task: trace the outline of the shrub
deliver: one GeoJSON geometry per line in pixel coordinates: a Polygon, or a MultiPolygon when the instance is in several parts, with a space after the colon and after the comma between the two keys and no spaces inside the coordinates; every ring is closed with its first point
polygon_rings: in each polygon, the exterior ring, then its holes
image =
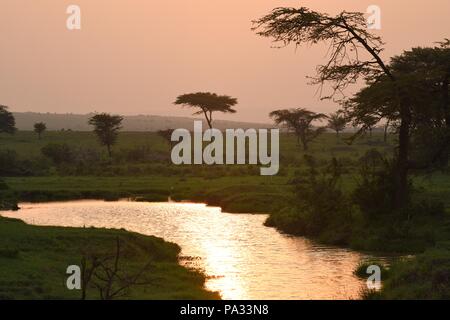
{"type": "Polygon", "coordinates": [[[293,208],[281,210],[280,212],[274,214],[266,221],[266,225],[271,226],[275,226],[286,232],[294,234],[315,237],[326,242],[336,244],[346,244],[351,236],[351,232],[353,216],[353,209],[351,203],[346,195],[340,190],[339,186],[341,175],[341,166],[335,158],[323,169],[319,170],[316,160],[310,156],[305,156],[305,161],[308,167],[307,171],[298,171],[295,178],[290,182],[293,184],[295,193],[295,204],[293,208]]]}
{"type": "Polygon", "coordinates": [[[41,175],[47,173],[49,166],[46,162],[41,159],[37,158],[22,160],[15,151],[7,149],[0,151],[0,176],[6,177],[17,176],[32,176],[41,175]]]}
{"type": "Polygon", "coordinates": [[[394,196],[395,196],[396,182],[395,166],[393,162],[385,158],[376,150],[372,149],[365,154],[360,160],[360,180],[352,196],[353,201],[369,219],[373,219],[377,218],[381,215],[393,213],[395,201],[394,196]]]}

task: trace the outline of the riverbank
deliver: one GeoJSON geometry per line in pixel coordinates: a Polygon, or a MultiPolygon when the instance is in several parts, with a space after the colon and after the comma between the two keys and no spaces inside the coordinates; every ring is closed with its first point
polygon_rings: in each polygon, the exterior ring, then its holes
{"type": "Polygon", "coordinates": [[[360,265],[354,273],[363,280],[367,279],[367,267],[371,265],[377,265],[381,267],[381,278],[383,282],[382,289],[378,291],[372,290],[363,290],[362,294],[362,298],[366,300],[450,300],[450,287],[449,283],[450,269],[450,248],[436,248],[428,249],[425,253],[415,256],[410,256],[404,257],[389,266],[385,266],[382,262],[374,261],[368,262],[360,265]]]}
{"type": "MultiPolygon", "coordinates": [[[[180,249],[176,244],[168,243],[159,238],[141,235],[120,230],[65,228],[30,226],[18,220],[0,217],[0,237],[3,241],[0,245],[0,272],[2,276],[0,288],[0,299],[80,299],[82,293],[76,290],[71,291],[66,288],[66,271],[68,266],[81,264],[83,253],[89,247],[98,257],[106,257],[115,251],[117,239],[120,239],[122,250],[120,265],[120,273],[125,276],[130,276],[142,271],[145,265],[149,262],[149,267],[141,274],[140,281],[146,285],[133,285],[121,299],[220,299],[219,294],[204,290],[205,276],[199,273],[180,266],[178,262],[178,256],[180,249]]],[[[89,287],[87,294],[87,299],[99,299],[99,294],[97,288],[89,287]]]]}
{"type": "Polygon", "coordinates": [[[139,201],[156,202],[162,202],[167,201],[169,197],[176,201],[191,201],[221,207],[224,211],[232,213],[261,213],[268,214],[277,210],[292,201],[287,177],[271,177],[270,181],[267,177],[254,176],[234,177],[220,177],[213,179],[207,179],[200,177],[191,177],[187,178],[159,176],[98,177],[87,176],[75,177],[54,176],[44,177],[12,177],[4,179],[9,187],[7,194],[21,202],[42,202],[80,200],[85,199],[114,201],[121,199],[128,198],[139,201]]]}

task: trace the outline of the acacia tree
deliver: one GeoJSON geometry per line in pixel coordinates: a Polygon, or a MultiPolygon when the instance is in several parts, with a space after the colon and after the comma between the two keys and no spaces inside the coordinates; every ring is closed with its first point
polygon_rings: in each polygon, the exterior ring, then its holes
{"type": "Polygon", "coordinates": [[[47,129],[46,124],[42,122],[39,122],[34,124],[34,132],[38,134],[38,138],[40,141],[43,132],[47,129]]]}
{"type": "Polygon", "coordinates": [[[16,130],[15,123],[15,119],[12,113],[8,111],[8,107],[6,106],[0,105],[0,133],[3,133],[14,134],[16,130]]]}
{"type": "Polygon", "coordinates": [[[112,115],[105,113],[93,115],[89,120],[89,124],[94,126],[94,131],[98,138],[101,144],[107,147],[108,154],[111,159],[112,153],[111,147],[117,142],[118,135],[118,131],[122,128],[123,117],[119,116],[112,115]]]}
{"type": "Polygon", "coordinates": [[[321,134],[325,132],[326,128],[325,127],[313,128],[313,122],[323,120],[327,115],[313,112],[303,108],[298,108],[296,109],[289,109],[277,110],[270,113],[270,117],[274,120],[277,125],[281,124],[286,126],[288,130],[294,132],[297,137],[297,143],[302,145],[304,151],[308,151],[309,143],[311,142],[321,134]]]}
{"type": "Polygon", "coordinates": [[[232,113],[236,113],[236,110],[231,108],[238,103],[237,99],[226,95],[218,95],[214,93],[206,92],[199,92],[197,93],[185,94],[178,97],[174,104],[179,105],[200,109],[193,115],[204,115],[209,127],[212,128],[213,118],[213,112],[232,113]]]}
{"type": "Polygon", "coordinates": [[[348,122],[345,116],[340,112],[335,112],[337,113],[333,113],[328,116],[328,128],[331,129],[336,132],[336,136],[339,137],[340,132],[342,132],[346,127],[348,122]]]}
{"type": "MultiPolygon", "coordinates": [[[[333,90],[330,96],[323,98],[331,98],[344,91],[349,85],[355,83],[361,78],[367,81],[383,76],[387,77],[394,85],[398,82],[395,76],[381,58],[380,54],[383,50],[383,43],[381,38],[369,32],[364,14],[359,12],[343,12],[335,16],[317,12],[303,7],[299,8],[277,8],[267,15],[254,22],[254,30],[261,36],[270,38],[284,46],[291,44],[299,45],[304,44],[316,44],[321,41],[329,44],[329,54],[327,63],[317,67],[317,75],[312,80],[312,84],[321,84],[330,83],[333,90]]],[[[407,93],[395,86],[395,99],[397,109],[399,113],[399,142],[396,169],[396,188],[395,202],[397,208],[405,205],[407,200],[408,180],[408,164],[411,115],[409,108],[409,98],[407,93]]]]}

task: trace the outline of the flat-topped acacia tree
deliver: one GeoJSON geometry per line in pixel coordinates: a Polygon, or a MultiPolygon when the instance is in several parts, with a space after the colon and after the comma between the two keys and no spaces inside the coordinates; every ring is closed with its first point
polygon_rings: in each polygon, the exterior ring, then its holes
{"type": "Polygon", "coordinates": [[[367,81],[374,80],[380,77],[387,77],[393,84],[395,88],[395,96],[396,108],[399,115],[399,128],[398,132],[399,138],[398,153],[396,159],[396,173],[395,204],[397,208],[406,206],[408,197],[408,168],[411,116],[409,107],[410,103],[408,93],[401,89],[398,85],[397,79],[380,55],[383,50],[383,43],[380,37],[375,35],[370,32],[364,13],[358,12],[342,12],[336,16],[332,16],[303,7],[299,8],[277,8],[268,14],[255,21],[253,30],[260,36],[269,38],[283,46],[293,44],[297,46],[304,44],[312,45],[322,42],[327,43],[329,47],[327,62],[317,67],[317,75],[313,79],[312,83],[322,85],[328,82],[332,87],[332,94],[324,98],[330,98],[344,91],[349,85],[355,83],[361,78],[367,81]]]}
{"type": "Polygon", "coordinates": [[[231,108],[238,103],[237,99],[226,95],[218,95],[214,93],[206,92],[199,92],[195,93],[180,95],[177,99],[174,104],[176,105],[180,105],[198,109],[200,109],[193,114],[196,115],[204,115],[209,127],[212,128],[213,118],[213,112],[232,113],[236,113],[236,110],[231,108]]]}

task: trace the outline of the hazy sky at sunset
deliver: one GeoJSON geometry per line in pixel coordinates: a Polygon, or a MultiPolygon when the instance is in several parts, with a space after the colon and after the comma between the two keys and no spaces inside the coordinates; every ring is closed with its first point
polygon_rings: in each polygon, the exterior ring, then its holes
{"type": "Polygon", "coordinates": [[[251,21],[279,6],[306,6],[318,11],[336,13],[341,10],[365,12],[369,4],[378,4],[382,9],[382,29],[379,33],[386,43],[386,58],[417,45],[429,45],[450,36],[450,0],[320,0],[298,1],[252,0],[0,0],[0,104],[10,105],[12,111],[58,112],[87,113],[93,111],[103,111],[124,114],[144,114],[189,116],[191,112],[171,105],[178,94],[199,91],[210,91],[231,95],[239,99],[238,114],[218,118],[264,122],[268,119],[267,114],[275,108],[304,106],[324,113],[336,109],[336,104],[318,100],[315,87],[308,86],[306,76],[313,75],[315,66],[324,61],[325,47],[272,49],[270,41],[256,36],[251,30],[251,21]],[[66,29],[66,7],[71,4],[80,5],[82,12],[82,31],[70,31],[66,29]]]}

